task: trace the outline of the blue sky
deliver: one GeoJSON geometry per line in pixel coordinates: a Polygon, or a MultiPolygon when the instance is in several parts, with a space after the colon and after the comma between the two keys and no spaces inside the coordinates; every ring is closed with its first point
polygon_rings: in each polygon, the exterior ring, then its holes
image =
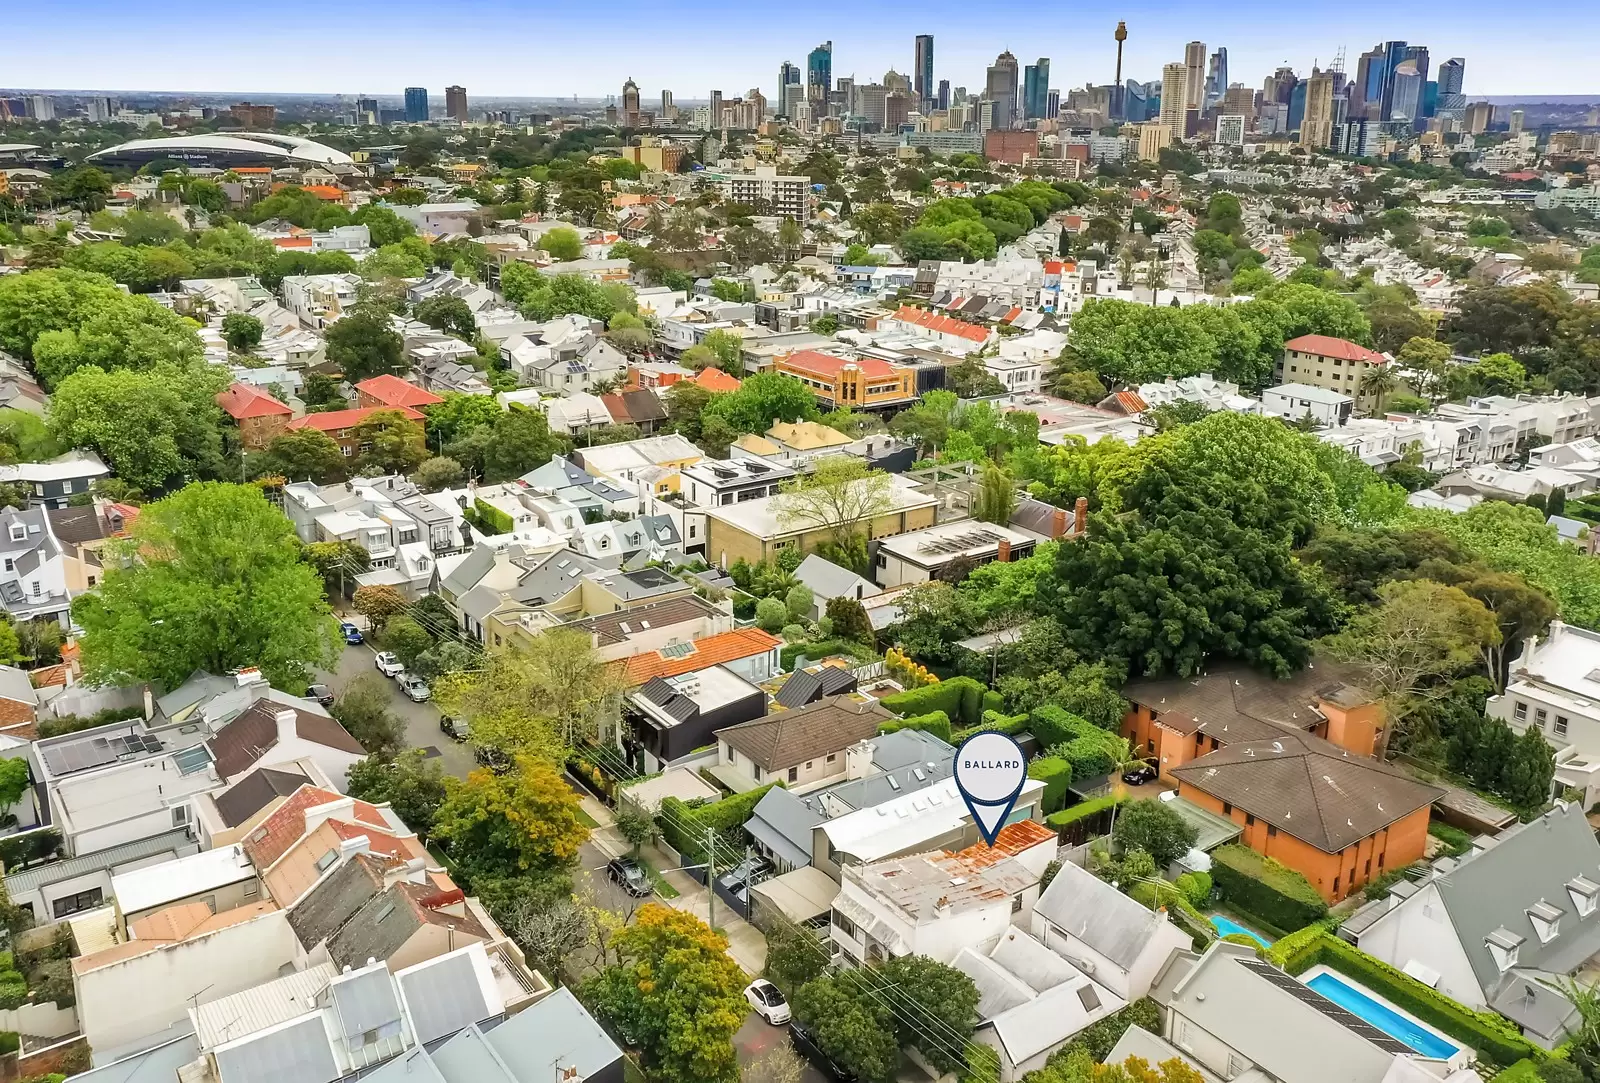
{"type": "Polygon", "coordinates": [[[1327,65],[1342,44],[1351,72],[1358,54],[1384,38],[1428,44],[1435,62],[1454,55],[1467,58],[1467,94],[1600,94],[1592,53],[1600,34],[1600,7],[1530,0],[1511,7],[1470,0],[1457,4],[1249,0],[1203,5],[1162,0],[1121,9],[1103,4],[972,5],[971,0],[853,3],[823,0],[804,5],[698,0],[692,4],[614,0],[610,3],[549,5],[517,0],[390,0],[382,4],[341,5],[320,0],[276,0],[265,7],[231,10],[207,0],[172,0],[156,9],[106,0],[81,0],[69,6],[21,2],[9,16],[5,83],[19,87],[284,92],[398,93],[405,85],[465,85],[471,95],[533,96],[613,94],[632,75],[648,102],[667,86],[681,99],[703,98],[713,86],[733,96],[756,84],[771,97],[781,60],[800,62],[820,39],[834,40],[835,74],[878,80],[889,67],[909,72],[915,33],[936,35],[936,77],[973,88],[982,84],[984,66],[1007,47],[1025,64],[1042,54],[1052,59],[1051,85],[1062,89],[1111,80],[1114,60],[1113,28],[1120,17],[1129,23],[1123,75],[1158,80],[1162,63],[1181,59],[1184,43],[1194,38],[1229,47],[1231,80],[1256,87],[1280,63],[1307,72],[1314,61],[1327,65]]]}

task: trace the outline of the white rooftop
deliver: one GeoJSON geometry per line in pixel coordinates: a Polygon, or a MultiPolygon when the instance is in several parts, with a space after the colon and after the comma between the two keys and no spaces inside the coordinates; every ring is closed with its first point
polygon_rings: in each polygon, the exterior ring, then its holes
{"type": "MultiPolygon", "coordinates": [[[[901,795],[879,805],[866,807],[819,825],[838,852],[850,855],[865,863],[912,850],[926,842],[956,830],[971,821],[971,816],[953,779],[947,779],[933,785],[901,795]]],[[[1029,804],[1044,790],[1044,783],[1030,778],[1025,782],[1017,801],[1019,806],[1029,804]]]]}
{"type": "MultiPolygon", "coordinates": [[[[732,505],[706,508],[707,518],[723,521],[754,537],[767,538],[804,533],[818,529],[815,524],[793,521],[780,524],[779,512],[788,496],[781,494],[732,505]]],[[[917,509],[934,507],[938,503],[935,498],[903,485],[891,485],[884,515],[917,509]]]]}
{"type": "Polygon", "coordinates": [[[132,914],[210,891],[254,877],[256,872],[240,845],[230,845],[112,876],[112,891],[123,914],[132,914]]]}
{"type": "Polygon", "coordinates": [[[1275,394],[1328,405],[1337,405],[1354,401],[1351,397],[1333,390],[1300,383],[1286,383],[1263,390],[1263,395],[1275,394]]]}

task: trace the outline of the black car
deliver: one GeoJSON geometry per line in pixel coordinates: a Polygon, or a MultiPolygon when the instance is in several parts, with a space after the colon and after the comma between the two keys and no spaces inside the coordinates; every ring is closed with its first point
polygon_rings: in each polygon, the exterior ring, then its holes
{"type": "Polygon", "coordinates": [[[1133,785],[1141,785],[1155,779],[1158,773],[1155,765],[1142,761],[1139,765],[1124,772],[1121,777],[1124,782],[1133,785]]]}
{"type": "Polygon", "coordinates": [[[332,706],[335,701],[335,695],[327,685],[315,683],[308,686],[307,697],[313,699],[325,708],[332,706]]]}
{"type": "Polygon", "coordinates": [[[487,768],[496,775],[502,775],[510,771],[513,765],[511,758],[499,749],[489,746],[478,745],[474,752],[475,759],[478,764],[487,768]]]}
{"type": "Polygon", "coordinates": [[[790,1039],[796,1050],[825,1076],[837,1083],[856,1083],[856,1077],[822,1051],[812,1034],[798,1023],[790,1023],[790,1039]]]}
{"type": "Polygon", "coordinates": [[[608,877],[634,897],[644,897],[653,893],[654,888],[648,874],[640,863],[630,858],[617,858],[610,861],[607,866],[608,877]]]}
{"type": "Polygon", "coordinates": [[[440,718],[439,727],[442,733],[458,743],[467,741],[470,735],[468,725],[465,721],[456,720],[446,715],[440,718]]]}

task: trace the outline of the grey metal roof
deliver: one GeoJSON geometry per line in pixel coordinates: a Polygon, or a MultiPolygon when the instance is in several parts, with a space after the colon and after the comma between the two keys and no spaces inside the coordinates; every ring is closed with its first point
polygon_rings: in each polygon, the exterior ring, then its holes
{"type": "Polygon", "coordinates": [[[6,875],[4,881],[7,892],[11,897],[79,876],[106,870],[135,861],[174,851],[196,852],[199,848],[192,841],[186,828],[180,828],[154,836],[107,849],[64,859],[6,875]]]}
{"type": "MultiPolygon", "coordinates": [[[[175,1078],[179,1068],[194,1061],[199,1055],[198,1039],[191,1033],[171,1040],[153,1048],[115,1061],[73,1077],[86,1083],[164,1083],[175,1078]]],[[[413,1083],[430,1083],[424,1078],[413,1083]]]]}
{"type": "Polygon", "coordinates": [[[485,1032],[474,1025],[461,1031],[437,1048],[432,1055],[433,1064],[449,1083],[516,1083],[515,1077],[488,1043],[485,1032]]]}
{"type": "Polygon", "coordinates": [[[1600,950],[1600,909],[1580,917],[1566,885],[1579,876],[1592,876],[1600,867],[1600,847],[1581,807],[1573,804],[1556,808],[1533,822],[1507,830],[1487,851],[1465,854],[1456,866],[1436,881],[1438,893],[1480,986],[1493,998],[1499,987],[1519,981],[1511,975],[1502,975],[1485,941],[1490,934],[1502,927],[1522,937],[1517,961],[1520,968],[1567,976],[1600,950]],[[1561,911],[1556,934],[1543,943],[1527,911],[1542,902],[1561,911]]]}
{"type": "Polygon", "coordinates": [[[826,817],[810,808],[782,787],[773,787],[759,800],[744,828],[756,839],[773,850],[788,863],[797,866],[810,865],[812,834],[815,826],[825,821],[826,817]]]}
{"type": "Polygon", "coordinates": [[[794,576],[797,581],[813,590],[815,594],[827,598],[846,596],[858,599],[867,595],[879,593],[879,588],[852,571],[831,562],[815,554],[808,554],[796,570],[794,576]],[[863,593],[855,592],[858,585],[863,593]]]}
{"type": "Polygon", "coordinates": [[[589,1079],[620,1059],[623,1053],[567,988],[562,987],[487,1032],[487,1041],[518,1083],[544,1083],[552,1077],[560,1079],[562,1070],[576,1069],[576,1078],[589,1079]]]}
{"type": "Polygon", "coordinates": [[[439,957],[419,969],[412,969],[397,976],[410,1011],[418,1042],[425,1044],[500,1013],[503,1006],[488,1004],[481,989],[471,951],[460,951],[439,957]]]}
{"type": "Polygon", "coordinates": [[[1038,900],[1035,912],[1118,965],[1127,968],[1135,962],[1156,930],[1167,921],[1164,914],[1152,911],[1080,867],[1067,861],[1038,900]]]}
{"type": "Polygon", "coordinates": [[[312,1013],[279,1028],[259,1033],[236,1045],[220,1047],[214,1052],[220,1083],[332,1083],[343,1074],[334,1059],[320,1013],[312,1013]]]}
{"type": "MultiPolygon", "coordinates": [[[[462,1083],[456,1080],[447,1080],[428,1053],[419,1047],[413,1049],[388,1061],[378,1068],[360,1077],[363,1083],[462,1083]]],[[[489,1077],[471,1077],[474,1083],[494,1083],[489,1077]]]]}
{"type": "Polygon", "coordinates": [[[378,966],[340,975],[330,983],[329,993],[345,1038],[359,1038],[367,1032],[399,1026],[403,1015],[392,978],[386,967],[378,966]]]}

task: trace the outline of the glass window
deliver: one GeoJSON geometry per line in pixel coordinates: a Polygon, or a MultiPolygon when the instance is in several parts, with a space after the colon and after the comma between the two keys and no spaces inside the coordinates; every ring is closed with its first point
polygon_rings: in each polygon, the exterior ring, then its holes
{"type": "Polygon", "coordinates": [[[1569,720],[1566,716],[1558,715],[1555,718],[1554,733],[1559,736],[1565,736],[1568,731],[1569,720]]]}
{"type": "Polygon", "coordinates": [[[1528,708],[1527,702],[1517,701],[1514,707],[1514,716],[1517,721],[1526,721],[1528,708]]]}
{"type": "Polygon", "coordinates": [[[1544,708],[1538,708],[1535,712],[1535,725],[1541,730],[1545,729],[1548,713],[1544,708]]]}

